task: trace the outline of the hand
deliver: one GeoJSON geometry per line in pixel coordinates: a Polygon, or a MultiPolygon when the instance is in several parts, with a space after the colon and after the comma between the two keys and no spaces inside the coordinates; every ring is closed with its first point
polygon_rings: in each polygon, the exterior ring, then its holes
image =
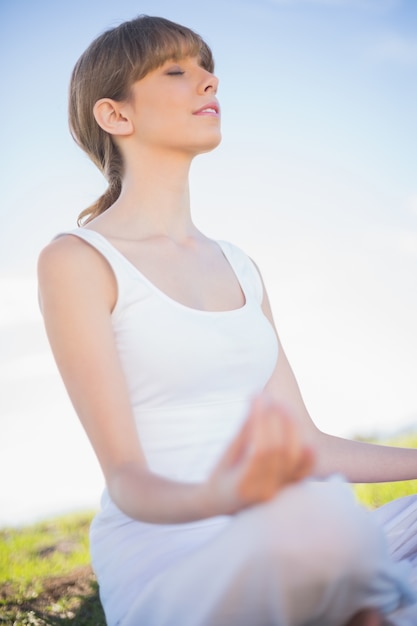
{"type": "Polygon", "coordinates": [[[271,499],[280,489],[289,484],[300,480],[311,472],[313,464],[313,455],[312,450],[302,444],[296,424],[284,409],[263,393],[253,401],[248,417],[241,430],[229,446],[212,473],[207,484],[223,514],[234,513],[245,508],[271,499]]]}

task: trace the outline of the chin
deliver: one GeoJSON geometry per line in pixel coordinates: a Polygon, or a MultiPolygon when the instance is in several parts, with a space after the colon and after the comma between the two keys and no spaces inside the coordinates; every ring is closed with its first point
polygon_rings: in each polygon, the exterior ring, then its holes
{"type": "Polygon", "coordinates": [[[200,142],[202,143],[195,147],[195,155],[206,153],[211,151],[218,147],[221,142],[222,137],[220,133],[215,136],[213,136],[205,142],[200,142]]]}

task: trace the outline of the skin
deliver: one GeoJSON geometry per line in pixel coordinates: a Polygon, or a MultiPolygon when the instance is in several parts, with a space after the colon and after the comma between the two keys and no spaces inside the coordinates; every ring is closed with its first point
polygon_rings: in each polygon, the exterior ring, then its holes
{"type": "MultiPolygon", "coordinates": [[[[191,485],[169,480],[153,474],[147,466],[135,426],[126,384],[115,345],[111,322],[111,313],[117,298],[115,279],[107,262],[96,250],[78,238],[68,235],[55,240],[42,251],[39,260],[39,287],[46,329],[55,358],[72,401],[100,462],[111,497],[120,509],[133,518],[154,523],[184,522],[222,514],[230,514],[270,499],[283,487],[310,474],[323,477],[336,472],[343,473],[349,481],[368,482],[417,478],[417,451],[364,444],[331,436],[319,431],[306,409],[293,373],[282,349],[272,378],[251,405],[246,422],[204,484],[191,485]]],[[[217,244],[202,234],[191,220],[188,177],[193,157],[216,147],[221,140],[219,115],[195,113],[202,107],[216,101],[217,78],[200,66],[196,58],[187,58],[180,61],[169,61],[134,84],[128,101],[99,100],[93,108],[96,120],[104,130],[112,135],[122,154],[125,166],[121,195],[112,207],[86,226],[102,234],[164,293],[189,307],[210,311],[222,311],[242,307],[244,299],[236,277],[217,244]],[[205,287],[204,294],[198,289],[203,276],[205,287]]],[[[264,313],[274,324],[266,292],[262,304],[264,313]]]]}
{"type": "Polygon", "coordinates": [[[384,621],[378,613],[378,612],[372,609],[366,609],[359,612],[350,620],[346,626],[389,626],[388,622],[384,621]]]}

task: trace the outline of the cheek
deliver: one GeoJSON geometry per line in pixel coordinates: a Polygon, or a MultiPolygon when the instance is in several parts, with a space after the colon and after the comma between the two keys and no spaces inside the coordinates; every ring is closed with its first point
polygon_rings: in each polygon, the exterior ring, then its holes
{"type": "Polygon", "coordinates": [[[143,103],[138,112],[136,118],[136,128],[139,136],[147,137],[147,136],[155,134],[161,126],[165,126],[168,115],[167,116],[167,111],[160,102],[156,101],[157,102],[143,103]]]}
{"type": "Polygon", "coordinates": [[[184,131],[185,127],[193,123],[193,116],[182,103],[181,105],[171,101],[168,103],[161,98],[141,107],[137,115],[137,123],[136,127],[140,136],[147,137],[163,135],[167,139],[169,135],[173,135],[182,129],[184,131]]]}

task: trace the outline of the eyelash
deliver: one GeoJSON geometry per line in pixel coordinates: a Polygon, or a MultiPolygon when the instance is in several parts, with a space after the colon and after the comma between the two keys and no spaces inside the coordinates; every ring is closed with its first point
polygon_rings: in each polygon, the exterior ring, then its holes
{"type": "Polygon", "coordinates": [[[185,73],[182,71],[171,71],[166,73],[169,75],[174,76],[178,75],[182,75],[185,73]]]}

